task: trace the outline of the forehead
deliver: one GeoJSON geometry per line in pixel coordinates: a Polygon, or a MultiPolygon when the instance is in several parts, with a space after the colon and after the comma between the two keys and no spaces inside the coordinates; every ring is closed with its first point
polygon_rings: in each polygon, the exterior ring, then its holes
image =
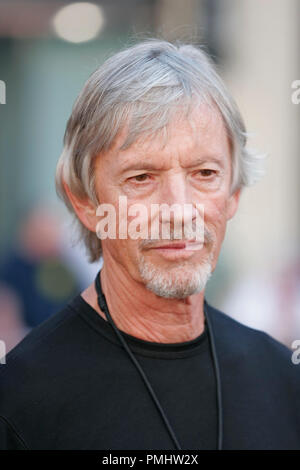
{"type": "Polygon", "coordinates": [[[213,158],[218,158],[225,163],[230,157],[230,143],[223,119],[218,109],[214,106],[203,103],[192,109],[187,117],[179,108],[170,122],[165,128],[151,135],[149,134],[139,136],[136,141],[123,151],[121,148],[128,135],[128,131],[124,128],[117,137],[111,150],[104,156],[103,161],[121,171],[126,170],[129,165],[146,161],[157,162],[161,165],[168,164],[170,159],[179,158],[184,161],[193,163],[193,159],[198,159],[202,157],[213,158]]]}

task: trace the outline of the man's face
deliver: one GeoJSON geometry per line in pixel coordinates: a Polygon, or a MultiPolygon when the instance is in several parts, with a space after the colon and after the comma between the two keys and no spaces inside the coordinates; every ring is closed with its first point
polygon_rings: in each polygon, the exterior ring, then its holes
{"type": "MultiPolygon", "coordinates": [[[[162,297],[183,298],[201,291],[216,265],[222,242],[224,238],[227,220],[233,216],[237,208],[239,193],[230,194],[231,172],[230,146],[223,121],[219,112],[203,104],[192,112],[189,120],[176,118],[168,127],[167,141],[160,135],[146,141],[139,139],[126,150],[119,150],[126,136],[124,133],[118,137],[112,149],[108,152],[99,156],[96,162],[95,184],[99,202],[112,204],[116,208],[117,220],[117,238],[102,240],[104,262],[111,258],[134,279],[144,283],[146,287],[162,297]],[[187,204],[194,208],[189,218],[183,221],[195,229],[195,221],[197,204],[204,208],[204,244],[198,245],[188,233],[183,231],[182,239],[174,238],[176,215],[167,221],[162,213],[155,212],[153,204],[159,205],[163,203],[170,205],[177,204],[181,207],[187,204]],[[119,196],[127,196],[127,210],[134,204],[141,204],[148,211],[143,213],[142,223],[149,228],[148,239],[133,239],[130,235],[123,239],[118,239],[119,219],[119,196]],[[151,226],[154,222],[154,214],[159,215],[160,239],[151,239],[151,226]],[[162,239],[162,227],[166,222],[170,224],[170,239],[162,239]],[[192,240],[184,245],[187,240],[192,240]]],[[[128,227],[134,217],[126,215],[128,227]]]]}

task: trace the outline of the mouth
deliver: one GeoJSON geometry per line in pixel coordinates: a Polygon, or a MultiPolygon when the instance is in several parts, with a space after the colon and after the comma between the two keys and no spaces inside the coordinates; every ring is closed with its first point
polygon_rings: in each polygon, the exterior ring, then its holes
{"type": "Polygon", "coordinates": [[[162,250],[160,249],[173,250],[179,250],[192,248],[199,249],[200,246],[203,247],[203,243],[192,240],[187,240],[189,241],[184,241],[168,243],[156,246],[150,246],[149,249],[162,250]]]}
{"type": "Polygon", "coordinates": [[[155,249],[176,249],[174,250],[180,249],[184,249],[186,247],[186,243],[175,243],[173,244],[162,245],[155,247],[152,248],[155,249]]]}
{"type": "Polygon", "coordinates": [[[148,247],[148,250],[152,250],[165,258],[170,259],[188,258],[192,256],[195,251],[200,251],[203,247],[203,243],[196,241],[181,241],[179,242],[173,242],[160,245],[148,247]]]}

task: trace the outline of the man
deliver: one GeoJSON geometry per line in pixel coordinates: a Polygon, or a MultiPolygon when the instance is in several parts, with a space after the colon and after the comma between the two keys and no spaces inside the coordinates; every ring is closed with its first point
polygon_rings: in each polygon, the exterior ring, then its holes
{"type": "Polygon", "coordinates": [[[247,151],[245,126],[237,108],[206,54],[192,46],[175,46],[165,41],[146,41],[114,55],[90,77],[77,100],[67,126],[63,152],[57,168],[57,190],[77,219],[91,262],[103,257],[103,266],[95,282],[60,311],[28,335],[7,357],[7,364],[0,369],[0,444],[2,448],[37,449],[290,449],[300,448],[300,377],[289,350],[266,334],[242,325],[208,304],[204,295],[205,286],[216,265],[227,223],[235,214],[243,187],[259,177],[258,160],[247,151]]]}

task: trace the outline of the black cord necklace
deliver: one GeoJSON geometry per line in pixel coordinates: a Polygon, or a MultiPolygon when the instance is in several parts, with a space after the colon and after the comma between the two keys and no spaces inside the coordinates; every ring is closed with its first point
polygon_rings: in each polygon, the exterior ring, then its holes
{"type": "MultiPolygon", "coordinates": [[[[97,293],[99,307],[105,314],[107,320],[111,325],[124,348],[140,374],[156,406],[173,441],[177,450],[182,450],[178,440],[172,427],[150,383],[141,366],[133,354],[125,340],[125,338],[115,324],[109,312],[107,304],[101,285],[101,269],[97,274],[95,281],[95,286],[97,293]]],[[[212,353],[213,360],[216,378],[217,390],[218,422],[218,436],[217,449],[221,451],[223,442],[223,418],[222,399],[221,386],[220,369],[216,351],[215,340],[211,322],[204,302],[204,312],[207,324],[212,353]]]]}

